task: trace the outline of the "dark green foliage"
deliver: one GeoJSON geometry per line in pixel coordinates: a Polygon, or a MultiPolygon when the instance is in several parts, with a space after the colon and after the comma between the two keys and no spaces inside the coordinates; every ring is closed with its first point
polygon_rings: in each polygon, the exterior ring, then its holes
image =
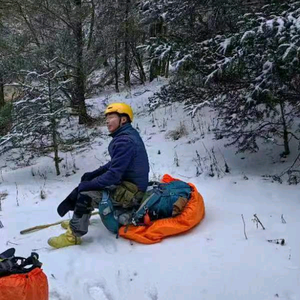
{"type": "Polygon", "coordinates": [[[1,108],[0,109],[0,136],[4,136],[10,129],[12,124],[12,105],[11,103],[7,103],[1,108]]]}
{"type": "Polygon", "coordinates": [[[150,100],[151,104],[157,107],[161,102],[165,104],[175,101],[181,101],[190,106],[188,110],[193,114],[204,105],[209,105],[216,109],[219,125],[217,129],[217,134],[229,139],[228,145],[237,145],[239,151],[257,151],[259,147],[256,139],[261,138],[266,141],[277,143],[283,142],[285,155],[289,154],[289,140],[297,134],[294,124],[294,120],[300,113],[298,102],[300,95],[299,75],[300,67],[299,57],[300,49],[300,27],[298,23],[300,2],[289,2],[282,5],[274,4],[265,6],[260,13],[248,13],[237,19],[240,31],[217,35],[212,38],[205,40],[186,48],[190,53],[186,55],[188,59],[183,64],[193,68],[178,74],[169,86],[163,88],[160,93],[150,100]]]}

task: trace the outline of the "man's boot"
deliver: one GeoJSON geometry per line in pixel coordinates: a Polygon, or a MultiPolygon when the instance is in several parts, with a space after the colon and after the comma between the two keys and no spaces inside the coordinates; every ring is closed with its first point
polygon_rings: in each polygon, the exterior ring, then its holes
{"type": "Polygon", "coordinates": [[[53,238],[48,239],[48,244],[53,247],[59,249],[57,248],[61,248],[76,245],[80,245],[82,241],[80,237],[76,237],[73,233],[69,226],[66,232],[56,237],[51,237],[53,238]]]}
{"type": "Polygon", "coordinates": [[[62,228],[67,230],[69,226],[70,222],[70,220],[65,220],[61,222],[61,226],[62,228]]]}

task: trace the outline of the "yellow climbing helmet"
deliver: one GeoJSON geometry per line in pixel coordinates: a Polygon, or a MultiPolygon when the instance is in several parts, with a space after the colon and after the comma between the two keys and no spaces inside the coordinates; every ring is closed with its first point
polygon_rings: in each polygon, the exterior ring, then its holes
{"type": "Polygon", "coordinates": [[[133,120],[133,112],[131,106],[125,103],[113,103],[109,104],[105,111],[105,115],[109,114],[110,113],[114,113],[125,114],[129,116],[131,123],[133,120]]]}

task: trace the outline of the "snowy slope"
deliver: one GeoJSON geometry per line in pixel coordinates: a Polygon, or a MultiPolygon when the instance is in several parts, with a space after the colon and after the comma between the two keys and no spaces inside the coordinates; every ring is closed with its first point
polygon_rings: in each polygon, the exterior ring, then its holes
{"type": "MultiPolygon", "coordinates": [[[[79,181],[82,174],[97,167],[108,160],[107,148],[110,138],[100,135],[86,151],[61,156],[75,163],[79,171],[71,176],[55,176],[53,162],[49,157],[40,158],[35,165],[18,169],[2,168],[1,175],[0,193],[5,191],[9,194],[2,202],[0,219],[4,226],[0,231],[0,253],[9,247],[16,247],[17,255],[26,256],[33,250],[38,252],[49,281],[51,300],[116,300],[167,299],[180,300],[184,299],[229,300],[237,299],[250,300],[268,300],[275,299],[300,300],[300,242],[299,238],[300,222],[300,187],[263,180],[262,175],[274,174],[276,170],[284,170],[291,161],[281,162],[278,155],[282,149],[274,149],[273,145],[262,145],[263,152],[249,156],[244,154],[235,155],[235,149],[223,147],[225,141],[213,139],[212,129],[214,121],[213,115],[208,109],[198,114],[193,120],[185,114],[181,105],[175,104],[167,108],[161,108],[150,114],[145,107],[147,100],[164,82],[159,80],[149,85],[118,94],[105,93],[89,100],[91,113],[99,115],[107,102],[124,101],[132,105],[136,113],[134,124],[140,132],[146,144],[151,165],[151,179],[158,179],[165,173],[195,184],[204,198],[206,206],[206,216],[202,223],[187,234],[166,239],[161,244],[143,245],[116,238],[104,228],[97,216],[93,217],[89,233],[84,237],[82,245],[58,250],[51,249],[47,244],[47,238],[64,232],[59,225],[25,235],[19,235],[20,230],[37,225],[51,223],[59,220],[56,207],[79,181]],[[186,126],[187,135],[175,140],[169,137],[169,131],[186,126]],[[257,215],[267,230],[262,230],[253,220],[253,213],[257,215]],[[265,240],[284,238],[287,244],[282,246],[265,240]],[[216,157],[212,178],[210,163],[214,160],[212,148],[216,157]],[[245,239],[241,214],[245,218],[247,239],[245,239]],[[225,173],[224,160],[228,164],[231,174],[225,173]],[[45,200],[40,197],[41,191],[47,195],[45,200]],[[282,224],[281,215],[286,219],[286,224],[282,224]]],[[[6,165],[3,156],[0,160],[1,166],[6,165]]],[[[107,133],[104,126],[102,132],[107,133]]]]}

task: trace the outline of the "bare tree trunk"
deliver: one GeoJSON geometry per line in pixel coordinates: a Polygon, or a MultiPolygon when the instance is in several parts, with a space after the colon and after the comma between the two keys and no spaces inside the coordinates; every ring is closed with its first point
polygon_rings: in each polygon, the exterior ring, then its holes
{"type": "Polygon", "coordinates": [[[78,110],[79,116],[79,124],[83,124],[88,122],[89,120],[86,109],[85,100],[85,76],[83,66],[83,38],[82,25],[81,8],[82,0],[74,0],[76,7],[76,19],[73,30],[76,41],[76,63],[75,80],[74,97],[72,100],[72,106],[78,110]]]}
{"type": "Polygon", "coordinates": [[[130,62],[129,58],[130,52],[129,31],[129,8],[130,0],[126,0],[125,17],[125,32],[124,43],[125,47],[124,60],[125,67],[124,74],[124,82],[129,88],[130,86],[130,62]]]}
{"type": "Polygon", "coordinates": [[[159,73],[159,67],[158,62],[156,58],[155,58],[151,61],[150,68],[149,81],[151,82],[156,78],[158,77],[159,73]]]}
{"type": "Polygon", "coordinates": [[[58,150],[57,131],[57,125],[55,117],[55,115],[53,115],[54,111],[53,106],[51,88],[51,80],[52,79],[48,78],[48,89],[49,105],[51,117],[51,130],[53,146],[54,156],[55,167],[57,176],[61,175],[60,174],[60,170],[59,165],[60,160],[58,154],[58,150]]]}
{"type": "Polygon", "coordinates": [[[168,55],[165,68],[165,77],[168,78],[169,76],[169,69],[170,59],[170,55],[168,55]]]}
{"type": "Polygon", "coordinates": [[[0,74],[0,108],[4,106],[5,105],[4,96],[4,79],[2,74],[0,74]]]}
{"type": "Polygon", "coordinates": [[[288,137],[288,130],[285,117],[284,104],[281,100],[280,102],[281,118],[282,119],[283,133],[284,149],[284,153],[285,155],[289,155],[290,153],[288,137]]]}
{"type": "Polygon", "coordinates": [[[136,45],[134,44],[131,45],[133,56],[134,56],[134,60],[136,64],[138,71],[139,71],[140,79],[143,85],[145,83],[147,79],[146,80],[146,75],[144,70],[142,57],[141,57],[140,53],[136,50],[136,45]]]}
{"type": "Polygon", "coordinates": [[[118,66],[119,62],[118,55],[118,51],[119,47],[118,46],[118,41],[116,37],[115,40],[115,89],[118,94],[119,90],[119,73],[118,66]]]}
{"type": "Polygon", "coordinates": [[[89,34],[88,41],[87,50],[89,50],[91,46],[93,34],[94,29],[95,17],[95,5],[93,0],[91,0],[92,9],[91,14],[91,18],[89,34]]]}

